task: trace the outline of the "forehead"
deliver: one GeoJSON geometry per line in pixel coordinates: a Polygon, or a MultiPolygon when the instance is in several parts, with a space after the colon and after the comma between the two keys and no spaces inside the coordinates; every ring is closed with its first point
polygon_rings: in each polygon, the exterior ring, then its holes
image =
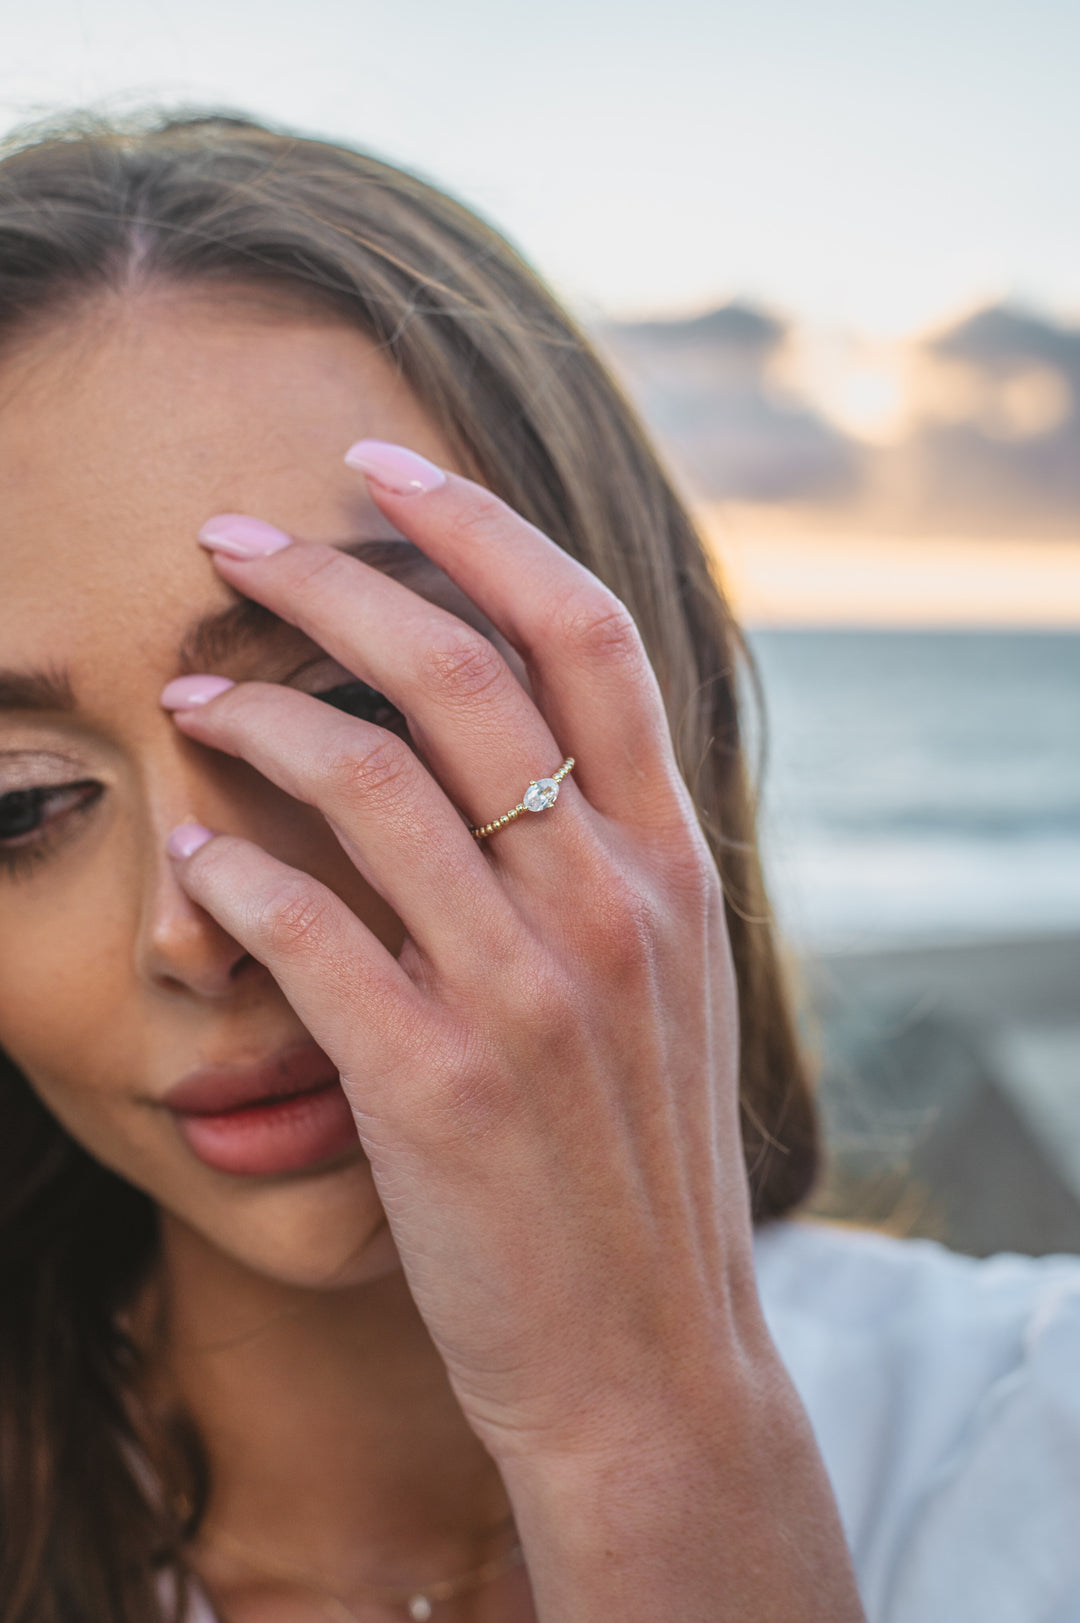
{"type": "Polygon", "coordinates": [[[160,290],[88,306],[74,322],[43,332],[0,363],[0,664],[73,664],[116,656],[156,658],[194,615],[232,600],[195,538],[202,523],[218,511],[248,512],[312,541],[392,534],[358,479],[341,461],[348,444],[363,435],[399,440],[445,462],[446,446],[384,355],[358,330],[232,290],[205,294],[160,290]]]}

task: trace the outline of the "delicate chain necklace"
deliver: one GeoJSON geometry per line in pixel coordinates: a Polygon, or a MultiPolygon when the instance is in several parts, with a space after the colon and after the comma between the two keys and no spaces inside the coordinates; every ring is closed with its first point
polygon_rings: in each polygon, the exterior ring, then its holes
{"type": "MultiPolygon", "coordinates": [[[[456,1598],[479,1588],[524,1562],[524,1551],[516,1536],[511,1546],[499,1555],[468,1571],[418,1587],[362,1585],[357,1587],[365,1599],[401,1608],[412,1623],[425,1623],[432,1618],[435,1605],[456,1598]]],[[[309,1589],[331,1610],[334,1617],[347,1623],[358,1623],[355,1612],[341,1599],[308,1573],[279,1563],[270,1564],[260,1557],[256,1559],[242,1543],[227,1533],[203,1533],[206,1542],[241,1559],[258,1576],[278,1579],[295,1586],[309,1589]]],[[[509,1517],[490,1530],[494,1533],[513,1526],[513,1518],[509,1517]]]]}

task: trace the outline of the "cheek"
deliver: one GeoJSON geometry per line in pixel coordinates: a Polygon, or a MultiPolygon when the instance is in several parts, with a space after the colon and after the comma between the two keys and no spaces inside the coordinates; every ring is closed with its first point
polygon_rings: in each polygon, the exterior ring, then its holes
{"type": "Polygon", "coordinates": [[[0,1048],[34,1080],[60,1079],[94,1068],[94,1057],[107,1034],[128,1017],[132,997],[130,925],[115,895],[95,895],[95,887],[65,887],[63,893],[26,883],[24,896],[6,896],[0,904],[0,1048]]]}
{"type": "Polygon", "coordinates": [[[70,1135],[116,1172],[128,1172],[148,1147],[132,1143],[133,1111],[123,1105],[123,1093],[140,1058],[132,1026],[132,983],[123,970],[123,956],[103,929],[97,932],[97,951],[86,951],[77,918],[68,914],[66,928],[28,930],[23,953],[13,953],[7,943],[0,950],[0,1046],[70,1135]]]}
{"type": "MultiPolygon", "coordinates": [[[[193,1064],[205,1022],[217,1025],[227,1010],[187,1000],[183,995],[165,996],[137,965],[138,899],[119,853],[101,852],[91,870],[0,890],[0,1048],[21,1070],[52,1114],[94,1157],[148,1194],[168,1214],[214,1249],[263,1275],[308,1288],[335,1288],[370,1280],[399,1266],[366,1161],[271,1188],[224,1178],[194,1162],[165,1114],[145,1102],[148,1080],[166,1080],[193,1064]],[[178,1031],[174,1016],[186,1010],[178,1031]]],[[[304,847],[289,855],[346,893],[359,882],[329,831],[308,826],[304,847]]],[[[389,946],[397,923],[388,909],[380,917],[369,892],[364,918],[389,946]]]]}
{"type": "Polygon", "coordinates": [[[130,840],[106,838],[47,861],[25,879],[0,885],[0,1048],[22,1072],[50,1110],[80,1142],[110,1165],[117,1164],[117,1147],[124,1135],[121,1102],[146,1073],[133,961],[135,899],[130,840]]]}
{"type": "MultiPolygon", "coordinates": [[[[18,880],[0,878],[0,1049],[21,1071],[56,1118],[98,1159],[143,1187],[166,1180],[177,1156],[187,1163],[162,1115],[145,1102],[202,1059],[207,1039],[231,1028],[247,1033],[256,1012],[242,982],[238,1003],[202,998],[184,979],[184,961],[171,961],[167,917],[177,901],[161,872],[165,825],[192,788],[188,780],[166,805],[123,815],[18,880]]],[[[197,787],[223,825],[259,842],[282,860],[317,876],[345,900],[391,952],[399,951],[404,931],[393,912],[362,879],[319,814],[275,790],[249,769],[227,761],[222,778],[209,769],[197,787]]],[[[285,999],[272,989],[259,1006],[280,1027],[285,999]]],[[[205,951],[220,952],[220,938],[209,931],[205,951]]]]}

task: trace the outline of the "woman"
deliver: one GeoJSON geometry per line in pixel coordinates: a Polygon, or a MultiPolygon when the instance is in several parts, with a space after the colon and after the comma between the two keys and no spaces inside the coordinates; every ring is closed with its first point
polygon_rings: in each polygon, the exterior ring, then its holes
{"type": "MultiPolygon", "coordinates": [[[[124,132],[75,129],[15,146],[0,166],[0,492],[5,587],[0,608],[0,1042],[4,1065],[0,1251],[0,1618],[6,1623],[219,1618],[248,1623],[344,1618],[853,1620],[864,1616],[828,1475],[786,1366],[820,1341],[785,1330],[820,1294],[822,1323],[901,1262],[861,1238],[779,1225],[753,1245],[753,1225],[792,1211],[814,1179],[814,1123],[759,876],[735,698],[741,649],[690,524],[619,396],[577,331],[503,242],[448,198],[373,159],[212,117],[124,132]]],[[[865,1589],[897,1550],[895,1528],[845,1510],[865,1589]]],[[[838,1493],[867,1487],[826,1438],[838,1493]]],[[[808,1391],[829,1359],[799,1365],[808,1391]]]]}

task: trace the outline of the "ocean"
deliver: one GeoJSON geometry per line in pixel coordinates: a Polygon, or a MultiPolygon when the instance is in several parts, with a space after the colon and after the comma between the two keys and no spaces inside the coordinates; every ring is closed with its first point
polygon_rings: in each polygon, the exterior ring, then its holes
{"type": "Polygon", "coordinates": [[[749,636],[766,690],[767,748],[763,780],[762,841],[774,902],[788,938],[804,950],[842,951],[1080,932],[1080,635],[1048,631],[760,630],[749,636]]]}

